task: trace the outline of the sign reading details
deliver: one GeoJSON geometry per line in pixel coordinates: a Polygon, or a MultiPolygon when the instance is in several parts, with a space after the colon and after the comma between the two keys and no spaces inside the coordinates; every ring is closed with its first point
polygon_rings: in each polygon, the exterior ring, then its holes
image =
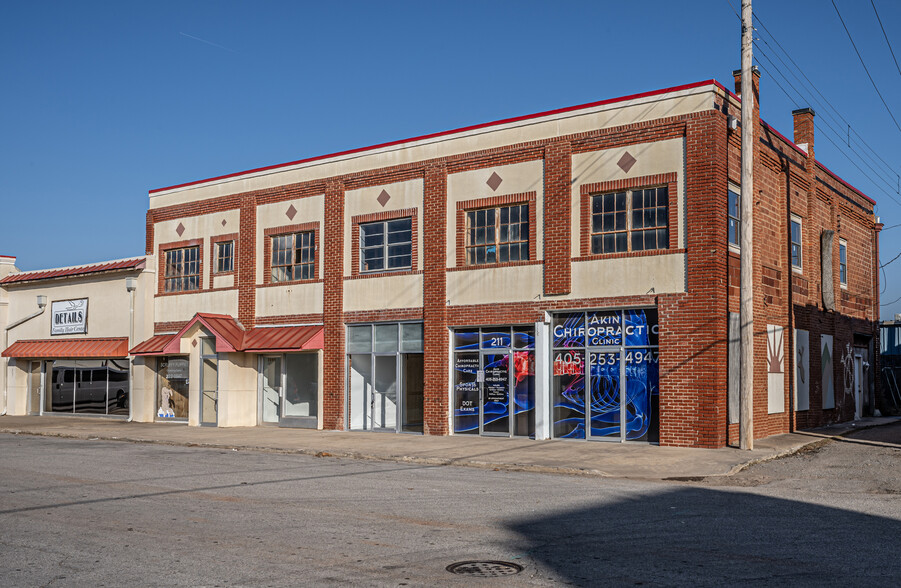
{"type": "Polygon", "coordinates": [[[78,334],[87,334],[87,321],[88,299],[83,299],[56,301],[51,304],[51,335],[78,334]]]}

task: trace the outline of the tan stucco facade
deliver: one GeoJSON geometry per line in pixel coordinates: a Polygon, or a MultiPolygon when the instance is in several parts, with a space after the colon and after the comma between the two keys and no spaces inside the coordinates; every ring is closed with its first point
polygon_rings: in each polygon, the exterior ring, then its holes
{"type": "MultiPolygon", "coordinates": [[[[133,315],[133,335],[129,343],[129,348],[153,334],[154,323],[152,302],[156,287],[156,273],[149,256],[145,269],[132,269],[12,283],[0,289],[0,293],[8,302],[7,306],[0,305],[0,313],[6,312],[9,318],[3,324],[7,347],[19,341],[30,340],[58,341],[88,339],[129,338],[133,315]],[[51,335],[51,326],[53,302],[87,299],[87,332],[82,334],[51,335]],[[136,279],[136,288],[133,295],[128,292],[125,281],[130,278],[136,279]],[[37,306],[37,296],[46,296],[47,303],[43,311],[37,306]],[[36,315],[7,331],[5,327],[33,314],[36,315]]],[[[16,358],[10,360],[4,372],[8,414],[19,415],[39,412],[41,407],[32,405],[29,398],[31,358],[16,358]]],[[[136,389],[132,391],[132,403],[143,402],[144,390],[136,389]]],[[[68,271],[74,268],[55,268],[68,271]]]]}

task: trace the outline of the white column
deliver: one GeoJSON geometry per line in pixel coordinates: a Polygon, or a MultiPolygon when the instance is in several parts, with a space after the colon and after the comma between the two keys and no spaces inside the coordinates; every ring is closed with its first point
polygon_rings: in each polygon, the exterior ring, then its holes
{"type": "Polygon", "coordinates": [[[549,439],[551,434],[551,382],[550,378],[551,352],[550,316],[546,313],[545,322],[535,322],[535,439],[549,439]]]}

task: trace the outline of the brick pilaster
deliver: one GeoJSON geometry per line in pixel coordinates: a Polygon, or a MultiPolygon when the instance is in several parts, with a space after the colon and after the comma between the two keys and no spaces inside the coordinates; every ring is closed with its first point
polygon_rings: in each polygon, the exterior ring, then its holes
{"type": "Polygon", "coordinates": [[[685,295],[660,297],[660,444],[705,447],[720,447],[726,442],[727,382],[727,241],[725,215],[727,204],[727,144],[725,115],[712,111],[688,123],[686,130],[685,229],[687,290],[685,295]]]}
{"type": "Polygon", "coordinates": [[[236,254],[237,279],[238,291],[238,320],[248,329],[253,327],[255,323],[256,247],[256,198],[250,193],[241,198],[239,222],[239,235],[236,254]]]}
{"type": "Polygon", "coordinates": [[[448,367],[449,357],[448,346],[446,269],[447,261],[447,174],[445,165],[437,165],[426,168],[424,176],[423,212],[422,232],[424,273],[423,278],[424,350],[424,434],[448,435],[448,367]]]}
{"type": "Polygon", "coordinates": [[[545,146],[544,180],[544,295],[559,295],[568,294],[571,290],[571,217],[572,151],[571,142],[561,141],[545,146]]]}
{"type": "Polygon", "coordinates": [[[322,391],[323,395],[323,425],[325,429],[344,430],[345,375],[344,370],[345,333],[343,317],[344,225],[344,185],[340,182],[330,182],[326,185],[325,196],[325,209],[322,245],[322,275],[324,283],[323,321],[324,326],[323,373],[322,391]]]}

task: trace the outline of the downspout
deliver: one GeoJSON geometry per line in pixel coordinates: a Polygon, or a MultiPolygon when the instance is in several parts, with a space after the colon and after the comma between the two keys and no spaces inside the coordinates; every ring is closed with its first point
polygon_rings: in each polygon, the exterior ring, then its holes
{"type": "MultiPolygon", "coordinates": [[[[39,310],[5,327],[3,333],[2,350],[5,351],[8,345],[8,334],[10,330],[42,314],[46,308],[47,300],[46,296],[42,295],[37,295],[37,302],[39,310]]],[[[3,408],[0,412],[0,416],[5,416],[8,411],[8,389],[9,383],[7,379],[3,392],[3,408]]],[[[8,371],[8,358],[4,365],[4,369],[8,371]]]]}
{"type": "MultiPolygon", "coordinates": [[[[129,293],[130,304],[129,313],[129,336],[128,340],[129,350],[134,347],[134,321],[135,299],[135,291],[137,287],[137,282],[135,278],[130,277],[126,279],[126,288],[129,293]]],[[[127,422],[133,422],[133,397],[134,399],[133,389],[135,384],[134,379],[133,358],[129,358],[129,381],[128,404],[129,414],[127,422]]]]}

